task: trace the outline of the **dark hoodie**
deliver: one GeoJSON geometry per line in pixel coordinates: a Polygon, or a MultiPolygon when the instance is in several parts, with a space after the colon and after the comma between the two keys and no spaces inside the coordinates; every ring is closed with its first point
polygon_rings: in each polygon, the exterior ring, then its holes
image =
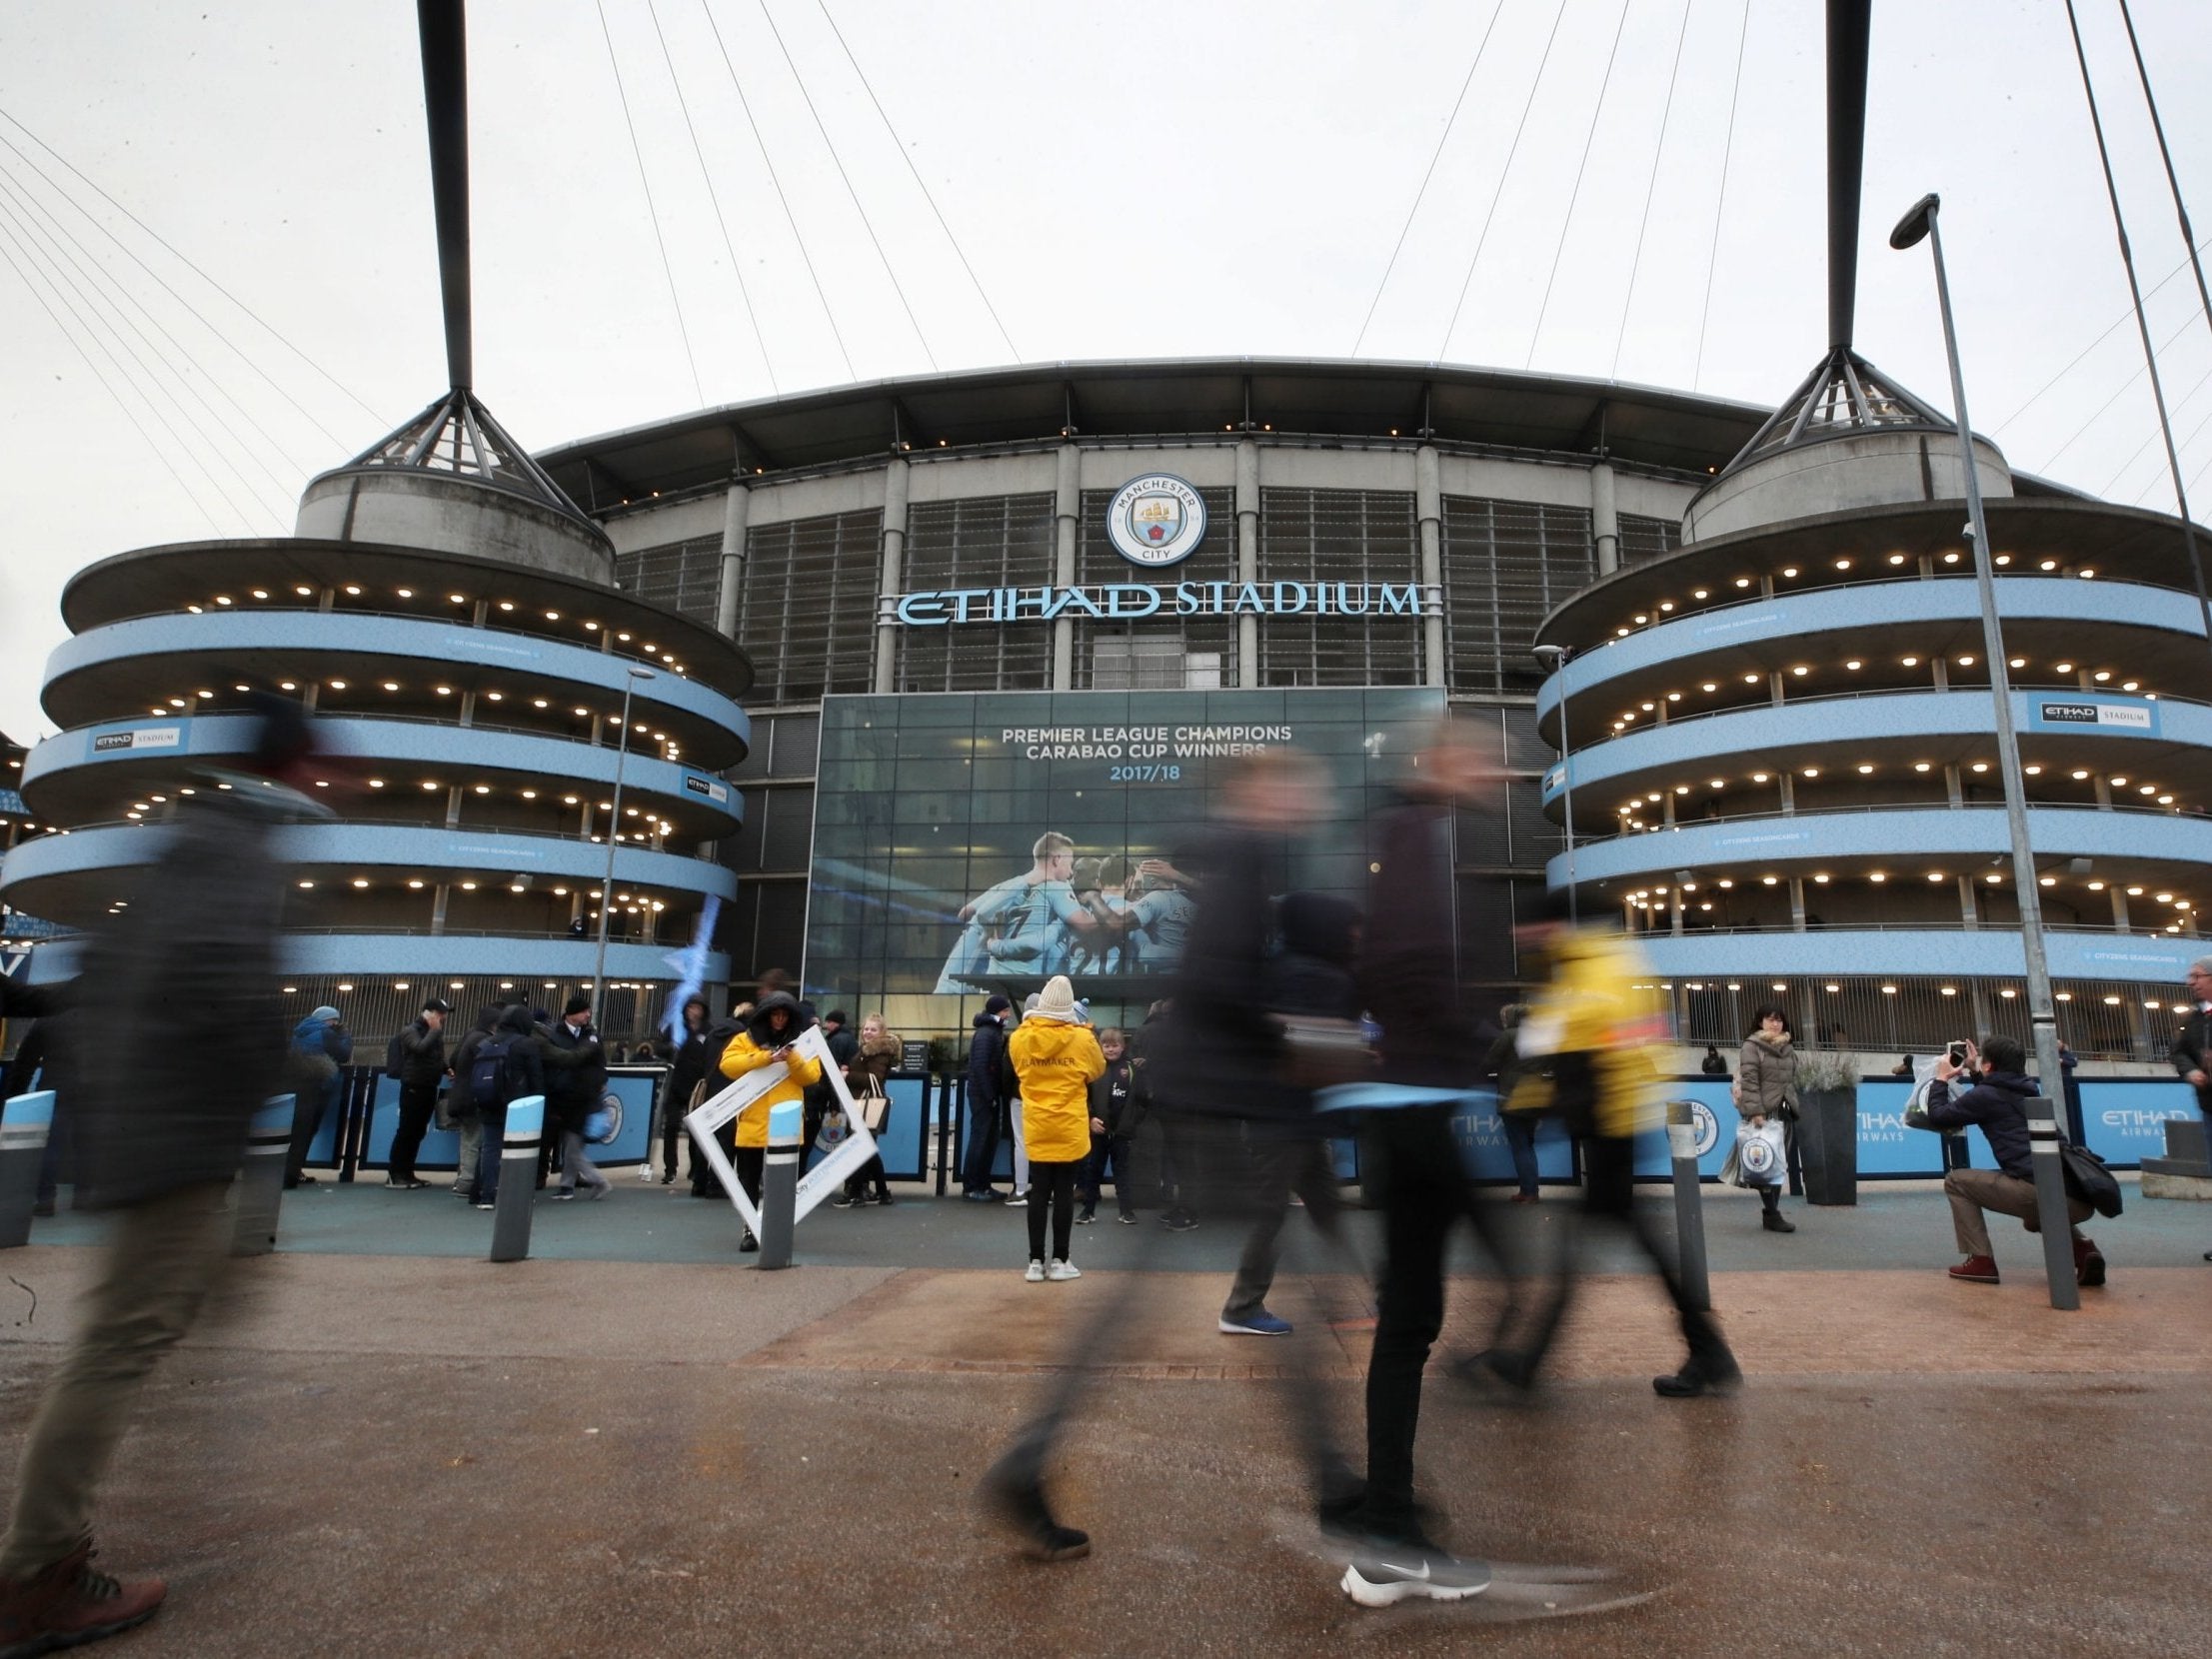
{"type": "Polygon", "coordinates": [[[715,1028],[705,996],[693,995],[687,999],[682,1010],[684,1036],[675,1053],[672,1069],[664,1086],[663,1110],[679,1115],[688,1111],[692,1094],[737,1027],[733,1025],[721,1041],[710,1048],[710,1033],[715,1028]],[[696,1006],[702,1016],[697,1030],[690,1024],[689,1013],[696,1006]]]}
{"type": "Polygon", "coordinates": [[[1284,895],[1278,906],[1281,953],[1269,962],[1265,983],[1265,1005],[1275,1012],[1356,1019],[1359,1008],[1353,969],[1360,912],[1350,901],[1328,894],[1300,891],[1284,895]]]}
{"type": "Polygon", "coordinates": [[[969,1102],[972,1110],[987,1114],[997,1109],[1003,1096],[1002,1080],[1007,1067],[1009,1034],[1000,1016],[989,1012],[979,1012],[974,1018],[968,1070],[969,1102]]]}
{"type": "Polygon", "coordinates": [[[536,1026],[527,1007],[519,1004],[502,1009],[496,1027],[497,1033],[509,1039],[506,1093],[510,1101],[532,1095],[544,1096],[546,1075],[542,1047],[536,1026]]]}
{"type": "Polygon", "coordinates": [[[499,1024],[506,1010],[499,1004],[480,1005],[475,1026],[461,1038],[452,1058],[453,1080],[448,1096],[447,1107],[449,1115],[459,1121],[475,1114],[478,1104],[473,1098],[471,1086],[471,1070],[478,1047],[499,1024]]]}
{"type": "Polygon", "coordinates": [[[2032,1149],[2023,1102],[2039,1093],[2037,1082],[2021,1073],[1992,1071],[1981,1076],[1970,1088],[1948,1101],[1931,1101],[1926,1115],[1931,1128],[1946,1130],[1981,1127],[1996,1163],[2004,1173],[2028,1180],[2033,1180],[2032,1149]]]}

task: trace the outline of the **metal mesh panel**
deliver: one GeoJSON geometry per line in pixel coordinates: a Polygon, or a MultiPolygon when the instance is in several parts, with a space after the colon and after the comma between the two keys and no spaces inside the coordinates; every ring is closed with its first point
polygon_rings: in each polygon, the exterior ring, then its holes
{"type": "Polygon", "coordinates": [[[1131,565],[1113,548],[1106,531],[1106,510],[1117,491],[1084,492],[1078,540],[1076,582],[1081,585],[1138,582],[1161,587],[1169,602],[1158,615],[1138,622],[1115,624],[1078,618],[1075,622],[1075,689],[1203,689],[1237,684],[1237,631],[1234,618],[1173,615],[1171,593],[1175,582],[1233,581],[1236,570],[1236,531],[1233,490],[1216,488],[1199,491],[1207,512],[1207,533],[1196,552],[1166,572],[1149,572],[1131,565]]]}
{"type": "MultiPolygon", "coordinates": [[[[1051,584],[1054,573],[1054,497],[1041,494],[923,504],[910,508],[903,583],[906,592],[1017,587],[1038,588],[1051,584]]],[[[1053,629],[1033,618],[1012,625],[960,624],[900,631],[898,685],[904,692],[1022,690],[1046,689],[1049,680],[1053,629]]]]}
{"type": "Polygon", "coordinates": [[[868,510],[751,529],[735,637],[755,663],[759,678],[753,697],[760,702],[810,701],[832,692],[867,692],[872,687],[881,511],[868,510]]]}
{"type": "Polygon", "coordinates": [[[1659,557],[1677,550],[1682,542],[1679,521],[1619,514],[1618,521],[1620,563],[1624,566],[1638,561],[1659,557]]]}
{"type": "Polygon", "coordinates": [[[711,627],[716,623],[721,579],[721,538],[708,537],[617,555],[615,567],[616,586],[626,593],[669,607],[711,627]]]}
{"type": "MultiPolygon", "coordinates": [[[[1414,497],[1410,494],[1337,490],[1263,489],[1259,517],[1258,573],[1263,581],[1408,584],[1420,580],[1414,497]]],[[[1421,629],[1416,619],[1269,617],[1260,623],[1260,683],[1265,686],[1367,686],[1419,684],[1421,629]]]]}
{"type": "Polygon", "coordinates": [[[1448,684],[1452,690],[1532,693],[1543,677],[1528,651],[1547,612],[1596,577],[1590,515],[1583,509],[1484,499],[1445,497],[1442,503],[1442,570],[1445,593],[1448,684]]]}

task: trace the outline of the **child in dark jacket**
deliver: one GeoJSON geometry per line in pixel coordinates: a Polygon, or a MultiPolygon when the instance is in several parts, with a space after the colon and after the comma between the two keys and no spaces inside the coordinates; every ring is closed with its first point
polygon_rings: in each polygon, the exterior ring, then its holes
{"type": "Polygon", "coordinates": [[[1135,1184],[1132,1177],[1130,1143],[1148,1108],[1148,1092],[1128,1050],[1124,1031],[1110,1026],[1100,1031],[1099,1041],[1106,1062],[1106,1072],[1090,1084],[1090,1124],[1094,1145],[1085,1169],[1079,1225],[1095,1222],[1104,1176],[1110,1165],[1115,1186],[1118,1219],[1126,1225],[1136,1222],[1135,1184]]]}

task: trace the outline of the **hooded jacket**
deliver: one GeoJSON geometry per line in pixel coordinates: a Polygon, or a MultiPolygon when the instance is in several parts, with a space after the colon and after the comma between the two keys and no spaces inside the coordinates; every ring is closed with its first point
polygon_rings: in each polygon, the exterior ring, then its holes
{"type": "Polygon", "coordinates": [[[1648,1046],[1666,1036],[1666,1018],[1641,953],[1618,936],[1587,929],[1566,929],[1552,942],[1550,979],[1533,1000],[1517,1031],[1516,1049],[1526,1068],[1507,1102],[1508,1111],[1557,1110],[1571,1134],[1625,1139],[1646,1125],[1656,1074],[1648,1046]]]}
{"type": "Polygon", "coordinates": [[[1090,1084],[1105,1073],[1106,1063],[1091,1028],[1071,1020],[1032,1012],[1010,1037],[1009,1048],[1020,1081],[1025,1138],[1031,1162],[1071,1162],[1088,1157],[1091,1147],[1089,1100],[1090,1084]]]}
{"type": "Polygon", "coordinates": [[[980,1011],[974,1018],[968,1069],[969,1102],[972,1110],[987,1114],[997,1110],[1004,1096],[1003,1082],[1009,1035],[1000,1015],[980,1011]]]}
{"type": "Polygon", "coordinates": [[[694,995],[687,999],[682,1009],[684,1036],[674,1053],[672,1067],[664,1086],[662,1101],[664,1112],[679,1117],[689,1110],[692,1095],[704,1078],[721,1049],[709,1046],[713,1022],[706,997],[694,995]],[[688,1016],[694,1006],[700,1009],[701,1019],[697,1029],[690,1024],[688,1016]]]}
{"type": "Polygon", "coordinates": [[[768,1066],[781,1065],[786,1075],[741,1111],[736,1121],[735,1145],[747,1148],[767,1146],[771,1106],[788,1101],[802,1101],[806,1087],[822,1078],[821,1061],[793,1051],[779,1056],[774,1050],[794,1040],[805,1028],[799,1002],[787,992],[775,991],[760,1000],[745,1028],[732,1038],[721,1054],[718,1068],[724,1077],[735,1080],[768,1066]],[[791,1016],[781,1035],[771,1029],[771,1016],[780,1008],[791,1016]]]}
{"type": "Polygon", "coordinates": [[[1770,1036],[1762,1027],[1745,1040],[1739,1060],[1734,1102],[1743,1118],[1794,1115],[1800,1105],[1795,1082],[1797,1062],[1789,1035],[1770,1036]]]}
{"type": "Polygon", "coordinates": [[[1389,1081],[1421,1086],[1468,1087],[1483,1053],[1473,1025],[1460,1004],[1453,925],[1452,808],[1445,803],[1401,794],[1397,804],[1378,818],[1371,844],[1365,946],[1359,966],[1359,997],[1381,1022],[1381,1075],[1389,1081]]]}
{"type": "Polygon", "coordinates": [[[474,1115],[478,1105],[473,1094],[471,1073],[477,1050],[499,1024],[506,1010],[499,1004],[480,1004],[477,1020],[473,1028],[460,1039],[452,1057],[453,1080],[448,1094],[447,1109],[452,1117],[460,1119],[474,1115]]]}
{"type": "Polygon", "coordinates": [[[2031,1143],[2023,1101],[2039,1093],[2037,1082],[2021,1073],[1991,1071],[1972,1081],[1963,1072],[1953,1079],[1954,1096],[1947,1101],[1931,1099],[1926,1113],[1931,1128],[1948,1130],[1981,1127],[2000,1171],[2024,1180],[2034,1179],[2031,1143]]]}

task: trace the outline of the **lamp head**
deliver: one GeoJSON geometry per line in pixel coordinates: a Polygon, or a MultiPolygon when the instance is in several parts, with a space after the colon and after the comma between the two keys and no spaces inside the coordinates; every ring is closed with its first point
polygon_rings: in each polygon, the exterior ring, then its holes
{"type": "Polygon", "coordinates": [[[1940,196],[1931,192],[1919,200],[1896,225],[1889,238],[1890,246],[1895,250],[1901,251],[1909,249],[1925,239],[1931,231],[1940,206],[1940,196]]]}
{"type": "Polygon", "coordinates": [[[1569,655],[1567,648],[1557,645],[1545,644],[1531,647],[1531,655],[1549,672],[1556,672],[1569,655]]]}

